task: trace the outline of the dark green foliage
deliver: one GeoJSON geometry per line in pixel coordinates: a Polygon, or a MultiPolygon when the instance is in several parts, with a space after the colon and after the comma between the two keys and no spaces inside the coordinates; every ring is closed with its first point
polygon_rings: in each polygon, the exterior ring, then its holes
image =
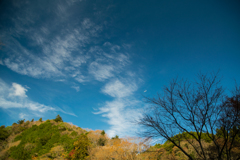
{"type": "Polygon", "coordinates": [[[163,143],[163,147],[168,153],[172,153],[173,149],[174,145],[175,146],[173,143],[165,143],[164,145],[163,143]]]}
{"type": "Polygon", "coordinates": [[[32,119],[31,122],[34,122],[34,119],[32,119]]]}
{"type": "Polygon", "coordinates": [[[23,124],[25,120],[25,119],[21,120],[18,120],[17,123],[19,124],[23,124]]]}
{"type": "Polygon", "coordinates": [[[6,128],[4,127],[6,126],[1,126],[0,129],[0,140],[6,140],[9,136],[10,135],[6,128]]]}
{"type": "Polygon", "coordinates": [[[101,133],[101,135],[105,136],[103,135],[105,135],[105,131],[103,130],[101,133]]]}
{"type": "Polygon", "coordinates": [[[73,129],[71,128],[67,128],[68,131],[73,131],[73,129]]]}
{"type": "Polygon", "coordinates": [[[61,135],[61,130],[59,130],[59,126],[51,124],[50,122],[45,122],[38,126],[34,125],[30,128],[29,128],[22,132],[23,133],[19,135],[13,140],[16,141],[21,140],[20,144],[17,146],[11,148],[10,151],[10,155],[12,158],[21,160],[22,159],[30,159],[32,155],[36,154],[40,156],[49,152],[51,148],[55,146],[56,145],[61,145],[64,147],[65,151],[69,152],[74,148],[73,143],[78,139],[76,138],[74,139],[65,134],[66,135],[61,135]],[[28,144],[27,149],[26,148],[26,144],[27,146],[28,144]]]}
{"type": "Polygon", "coordinates": [[[40,118],[39,121],[42,122],[42,118],[40,118]]]}
{"type": "Polygon", "coordinates": [[[77,137],[73,139],[74,138],[70,138],[68,135],[64,135],[60,138],[59,143],[62,144],[65,150],[65,151],[69,152],[74,149],[74,142],[77,141],[77,137]]]}
{"type": "Polygon", "coordinates": [[[162,146],[161,144],[157,143],[157,145],[156,143],[154,147],[159,148],[163,147],[162,146]]]}
{"type": "Polygon", "coordinates": [[[112,139],[119,139],[119,136],[117,134],[114,138],[113,136],[112,139]]]}
{"type": "Polygon", "coordinates": [[[69,135],[73,136],[77,136],[79,134],[75,131],[74,131],[69,135]]]}
{"type": "Polygon", "coordinates": [[[63,121],[60,115],[57,115],[55,119],[54,120],[54,121],[59,122],[63,122],[63,121]]]}
{"type": "Polygon", "coordinates": [[[106,139],[104,138],[99,138],[98,142],[96,143],[100,146],[104,146],[106,142],[106,139]]]}
{"type": "MultiPolygon", "coordinates": [[[[181,141],[188,139],[194,139],[192,136],[185,132],[181,133],[180,133],[172,137],[171,139],[178,143],[181,141]]],[[[208,133],[202,133],[201,138],[203,140],[206,142],[210,143],[212,141],[207,134],[208,133]]],[[[198,137],[196,132],[189,132],[192,134],[196,137],[198,137]]],[[[166,143],[170,143],[169,139],[167,142],[166,140],[166,143]]]]}
{"type": "Polygon", "coordinates": [[[60,126],[57,128],[61,131],[63,131],[67,130],[66,127],[62,126],[60,126]]]}

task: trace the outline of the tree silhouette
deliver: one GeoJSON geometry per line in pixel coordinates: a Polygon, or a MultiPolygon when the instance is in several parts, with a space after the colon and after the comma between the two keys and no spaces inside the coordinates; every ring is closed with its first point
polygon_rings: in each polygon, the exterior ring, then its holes
{"type": "Polygon", "coordinates": [[[60,115],[57,115],[55,119],[54,120],[54,121],[59,122],[63,122],[63,121],[60,115]]]}
{"type": "MultiPolygon", "coordinates": [[[[239,109],[233,111],[229,105],[234,104],[239,101],[237,97],[232,104],[227,102],[232,99],[227,99],[223,88],[220,83],[221,81],[217,73],[206,75],[199,73],[196,81],[192,82],[185,80],[181,80],[175,79],[171,81],[169,86],[165,86],[162,93],[158,94],[156,98],[151,98],[145,97],[148,103],[153,104],[140,120],[136,122],[145,128],[145,130],[142,135],[150,138],[153,137],[161,137],[171,142],[175,146],[179,148],[189,159],[194,159],[194,157],[191,153],[187,153],[181,143],[183,140],[188,142],[194,149],[199,159],[224,159],[230,159],[235,158],[232,148],[236,140],[234,136],[236,137],[237,133],[231,133],[235,126],[239,126],[239,109]],[[211,148],[204,146],[203,137],[207,135],[212,142],[211,148]],[[224,126],[224,138],[217,136],[215,131],[224,126]],[[184,133],[180,138],[176,138],[175,134],[184,133]]],[[[232,97],[235,97],[240,93],[239,89],[236,89],[232,97]]]]}

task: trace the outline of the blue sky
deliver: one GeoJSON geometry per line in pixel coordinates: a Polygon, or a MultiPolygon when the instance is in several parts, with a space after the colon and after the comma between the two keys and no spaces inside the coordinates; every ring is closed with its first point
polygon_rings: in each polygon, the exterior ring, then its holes
{"type": "Polygon", "coordinates": [[[240,9],[240,4],[238,0],[226,1],[222,0],[194,1],[190,0],[148,1],[114,1],[106,0],[102,1],[84,0],[54,0],[50,1],[40,0],[33,1],[21,0],[1,0],[0,5],[0,40],[2,44],[0,52],[0,125],[10,125],[20,119],[31,120],[33,117],[36,121],[41,117],[45,120],[54,118],[59,113],[65,122],[70,122],[80,127],[94,129],[104,129],[111,137],[117,134],[121,137],[134,135],[140,128],[130,122],[141,116],[147,105],[143,100],[143,96],[154,96],[165,85],[176,76],[190,79],[194,79],[200,71],[204,73],[221,71],[223,86],[228,89],[234,86],[234,78],[238,83],[240,79],[240,9]]]}

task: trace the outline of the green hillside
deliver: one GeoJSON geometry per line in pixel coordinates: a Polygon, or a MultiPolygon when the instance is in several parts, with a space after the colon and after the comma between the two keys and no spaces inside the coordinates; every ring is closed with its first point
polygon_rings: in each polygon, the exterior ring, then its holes
{"type": "Polygon", "coordinates": [[[11,126],[6,127],[2,126],[1,129],[1,146],[0,151],[1,149],[0,159],[6,159],[10,157],[12,159],[22,160],[38,158],[42,159],[47,158],[52,159],[57,157],[61,157],[65,153],[70,153],[74,148],[74,142],[76,142],[80,136],[86,134],[87,131],[75,126],[71,125],[56,118],[55,120],[51,120],[43,121],[41,119],[38,121],[31,121],[33,122],[28,121],[24,122],[19,121],[18,124],[15,123],[11,126]]]}
{"type": "MultiPolygon", "coordinates": [[[[148,141],[143,141],[143,139],[135,137],[118,138],[118,136],[111,138],[107,136],[104,131],[99,130],[93,131],[87,131],[81,128],[62,121],[61,117],[57,115],[56,119],[43,121],[41,117],[38,121],[28,121],[20,120],[12,125],[7,127],[3,126],[0,127],[0,160],[27,160],[31,159],[52,160],[71,160],[78,159],[101,160],[153,160],[176,159],[187,160],[188,158],[183,152],[169,141],[167,141],[163,144],[157,144],[153,146],[149,146],[148,141]]],[[[186,140],[186,138],[193,143],[195,143],[193,138],[188,136],[186,133],[181,133],[171,138],[180,141],[178,141],[186,152],[196,159],[199,159],[194,148],[186,140]]],[[[212,155],[216,154],[213,147],[213,143],[205,133],[202,136],[202,143],[210,160],[212,155]]],[[[240,149],[236,149],[233,154],[240,155],[240,149]]],[[[221,133],[219,130],[217,133],[221,138],[221,133]]],[[[237,142],[240,142],[239,138],[240,136],[237,136],[237,142]]],[[[235,145],[239,148],[239,143],[235,145]]]]}

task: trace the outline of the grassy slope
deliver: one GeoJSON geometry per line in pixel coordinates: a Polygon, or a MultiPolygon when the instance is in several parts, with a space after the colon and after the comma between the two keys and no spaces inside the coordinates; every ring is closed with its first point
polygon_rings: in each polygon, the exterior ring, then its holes
{"type": "Polygon", "coordinates": [[[64,122],[56,122],[52,120],[40,122],[39,121],[31,122],[28,121],[22,124],[14,124],[11,126],[4,129],[11,135],[6,139],[1,141],[0,155],[0,159],[18,159],[18,160],[22,159],[41,158],[39,159],[50,158],[63,157],[68,153],[74,148],[73,144],[77,139],[80,134],[88,132],[78,127],[74,126],[64,122]]]}

